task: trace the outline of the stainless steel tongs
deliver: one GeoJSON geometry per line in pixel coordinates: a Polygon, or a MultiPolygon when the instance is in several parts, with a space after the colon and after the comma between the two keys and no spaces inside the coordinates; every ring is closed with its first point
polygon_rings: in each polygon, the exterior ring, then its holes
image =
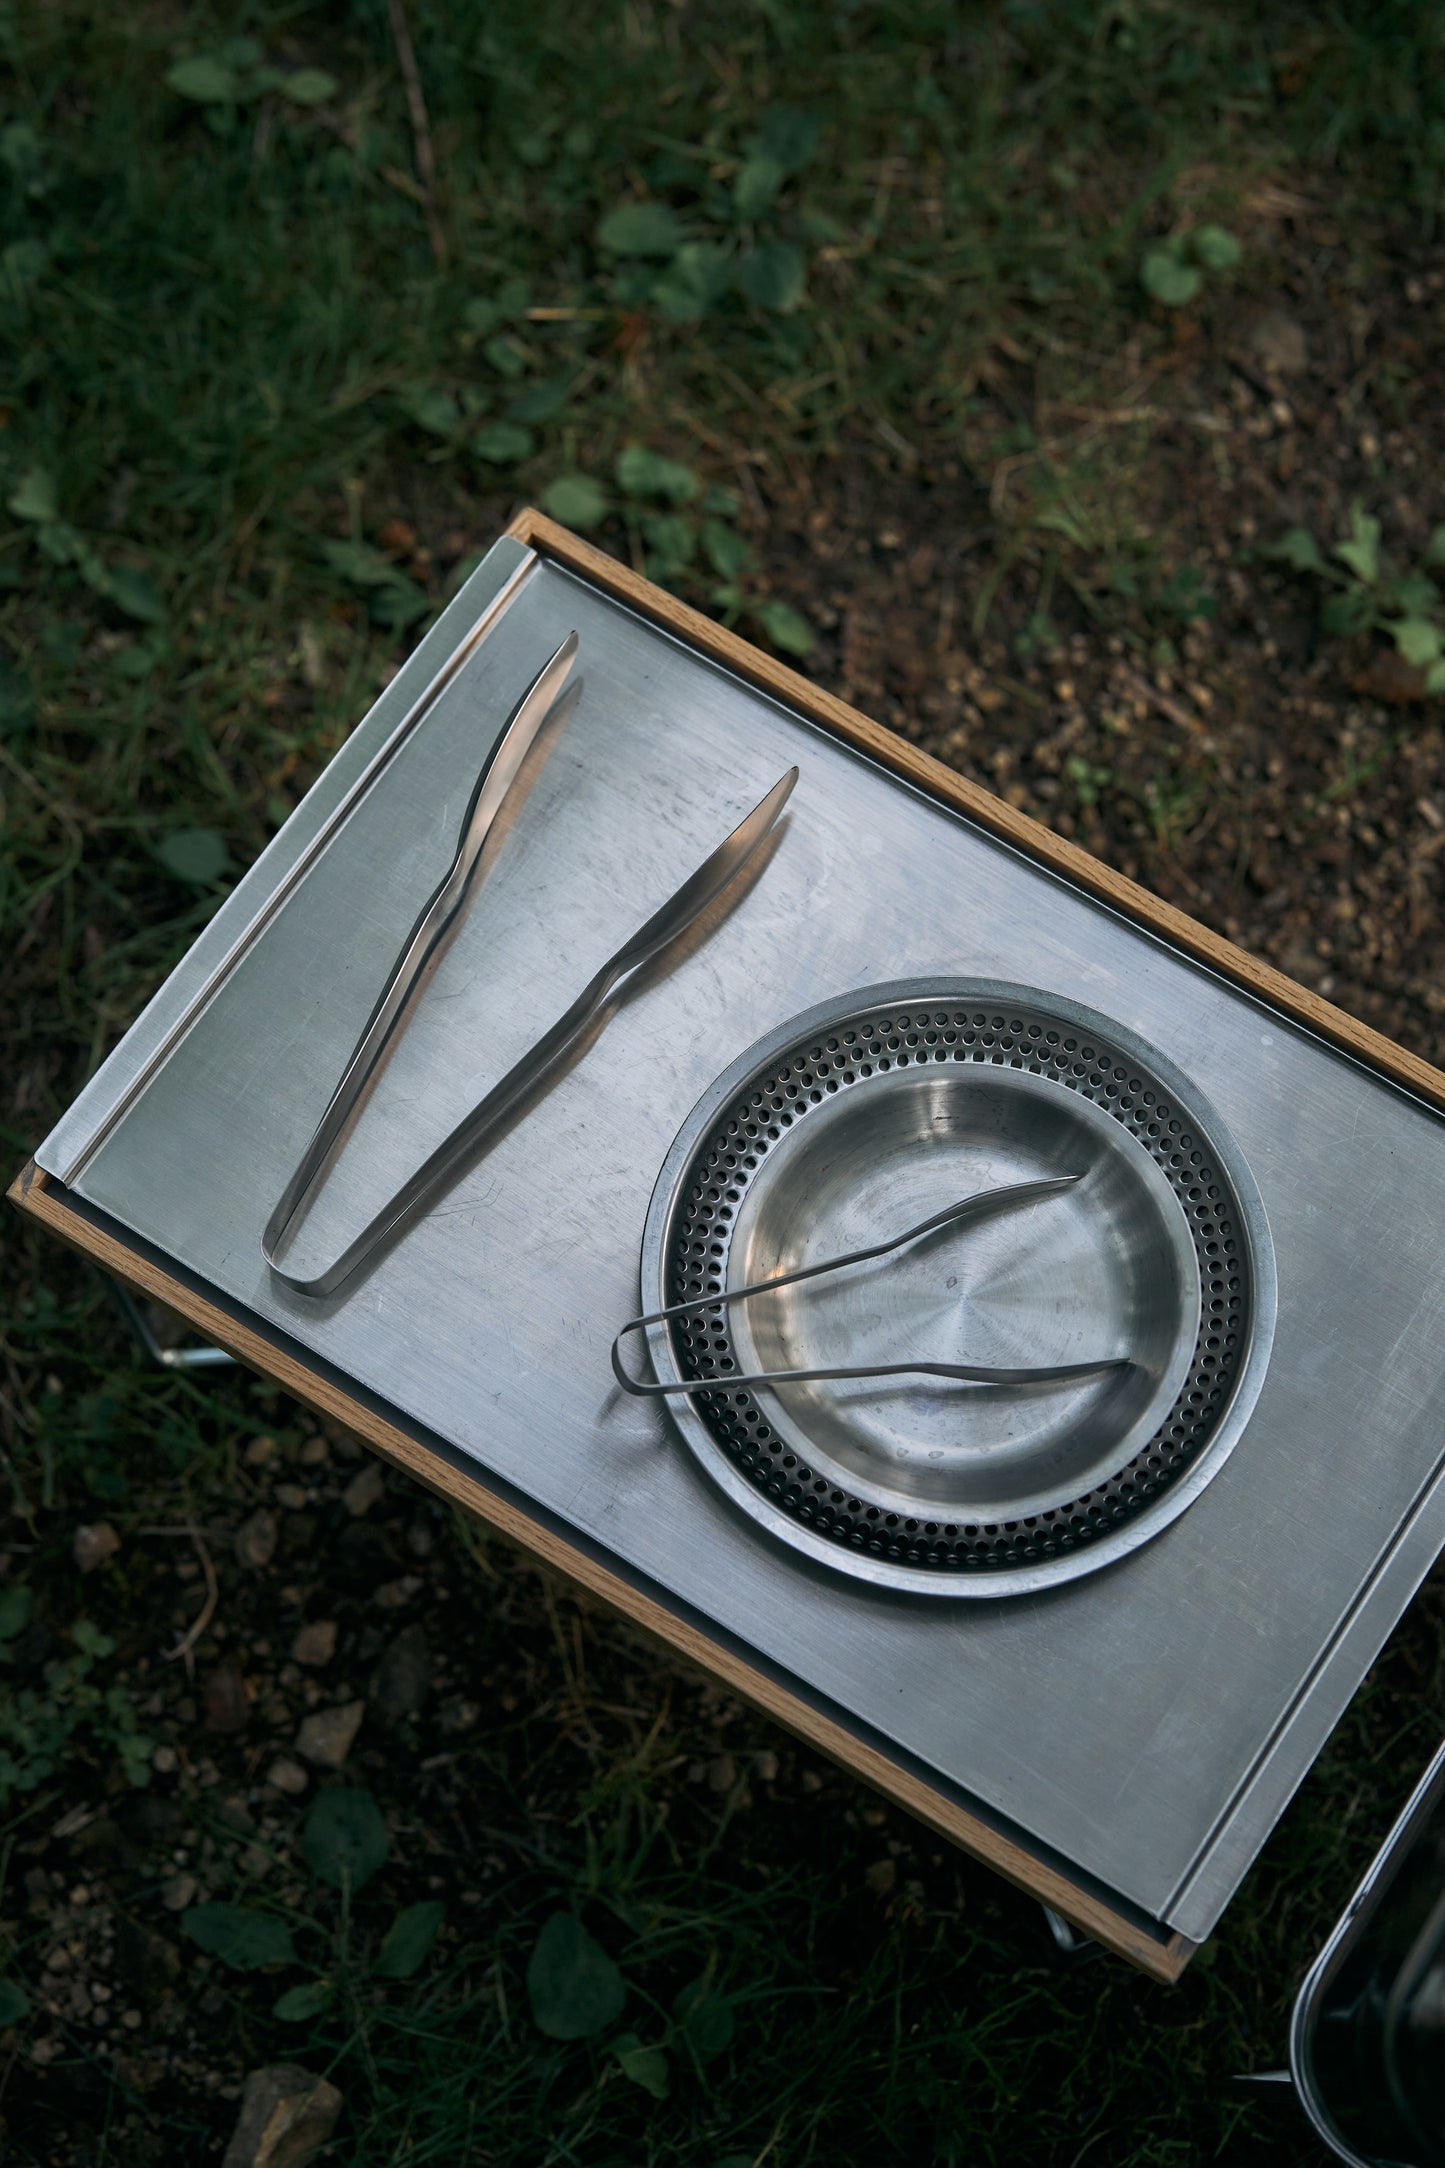
{"type": "Polygon", "coordinates": [[[675,1395],[726,1391],[762,1385],[909,1375],[923,1375],[986,1384],[1022,1385],[1068,1381],[1129,1364],[1127,1357],[1108,1357],[1073,1364],[1011,1368],[914,1360],[893,1363],[787,1369],[743,1375],[727,1370],[713,1377],[670,1382],[652,1382],[633,1377],[622,1364],[621,1343],[626,1335],[652,1325],[710,1311],[890,1254],[951,1223],[961,1225],[1023,1207],[1069,1188],[1083,1177],[1067,1175],[998,1188],[955,1203],[888,1240],[752,1284],[706,1295],[627,1321],[612,1344],[612,1367],[620,1385],[635,1395],[675,1395]]]}
{"type": "Polygon", "coordinates": [[[467,810],[453,863],[408,936],[314,1133],[265,1226],[260,1247],[269,1266],[296,1292],[314,1296],[330,1294],[391,1234],[416,1215],[535,1085],[574,1046],[627,979],[686,929],[735,878],[772,827],[796,781],[798,769],[790,769],[734,831],[600,969],[570,1008],[546,1031],[441,1142],[332,1264],[308,1279],[287,1271],[276,1259],[295,1221],[324,1179],[326,1164],[397,1028],[409,997],[483,866],[498,813],[574,662],[579,641],[572,631],[524,692],[487,759],[467,810]]]}

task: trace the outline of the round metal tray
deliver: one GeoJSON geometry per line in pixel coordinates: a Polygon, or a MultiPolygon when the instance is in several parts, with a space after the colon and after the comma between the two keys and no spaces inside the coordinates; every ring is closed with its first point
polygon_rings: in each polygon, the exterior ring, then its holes
{"type": "Polygon", "coordinates": [[[770,1532],[822,1563],[867,1580],[934,1595],[998,1597],[1087,1573],[1148,1539],[1191,1503],[1236,1442],[1262,1383],[1274,1317],[1274,1261],[1263,1209],[1246,1166],[1218,1119],[1174,1067],[1124,1029],[1060,997],[997,983],[917,982],[862,990],[791,1020],[736,1061],[701,1099],[671,1149],[652,1198],[642,1250],[642,1304],[647,1311],[774,1277],[886,1239],[960,1198],[1054,1175],[1078,1176],[1072,1188],[971,1226],[951,1226],[886,1257],[648,1330],[659,1380],[696,1379],[699,1391],[668,1403],[681,1433],[713,1478],[770,1532]],[[1015,1367],[1124,1359],[1093,1377],[1041,1384],[980,1385],[901,1378],[728,1387],[726,1376],[907,1358],[1015,1367]]]}

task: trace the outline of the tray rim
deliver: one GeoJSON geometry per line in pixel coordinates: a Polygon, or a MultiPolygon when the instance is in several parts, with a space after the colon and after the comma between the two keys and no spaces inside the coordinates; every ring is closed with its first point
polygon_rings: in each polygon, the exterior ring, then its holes
{"type": "MultiPolygon", "coordinates": [[[[868,1587],[939,1600],[998,1601],[1050,1591],[1106,1567],[1160,1535],[1181,1516],[1228,1461],[1247,1428],[1267,1372],[1274,1336],[1278,1289],[1273,1243],[1266,1211],[1245,1157],[1206,1095],[1196,1089],[1171,1060],[1101,1013],[1064,996],[1006,981],[952,979],[941,973],[846,990],[791,1017],[738,1054],[695,1102],[666,1152],[649,1200],[639,1258],[640,1311],[651,1314],[667,1305],[666,1262],[685,1177],[707,1133],[733,1096],[755,1072],[801,1038],[876,1007],[966,999],[1039,1007],[1135,1057],[1198,1121],[1240,1207],[1251,1274],[1251,1341],[1216,1430],[1195,1460],[1167,1490],[1111,1533],[1074,1552],[1031,1566],[1005,1568],[972,1577],[877,1563],[774,1511],[767,1500],[728,1460],[687,1396],[674,1396],[666,1412],[701,1468],[762,1530],[818,1564],[868,1587]]],[[[651,1324],[645,1335],[653,1370],[659,1379],[679,1378],[667,1325],[651,1324]]]]}

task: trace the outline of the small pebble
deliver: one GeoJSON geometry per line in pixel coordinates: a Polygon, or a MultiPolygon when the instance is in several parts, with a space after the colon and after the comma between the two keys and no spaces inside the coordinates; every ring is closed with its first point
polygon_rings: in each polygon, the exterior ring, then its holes
{"type": "Polygon", "coordinates": [[[405,1575],[396,1580],[382,1584],[374,1592],[372,1600],[380,1608],[394,1610],[404,1607],[424,1585],[420,1577],[413,1575],[405,1575]]]}
{"type": "Polygon", "coordinates": [[[292,1643],[292,1657],[296,1663],[312,1667],[320,1667],[329,1663],[335,1652],[338,1630],[337,1622],[333,1620],[321,1620],[308,1623],[299,1629],[292,1643]]]}
{"type": "Polygon", "coordinates": [[[162,1743],[154,1749],[151,1759],[153,1770],[162,1775],[173,1773],[178,1766],[178,1756],[175,1748],[168,1744],[162,1743]]]}
{"type": "Polygon", "coordinates": [[[108,1521],[96,1524],[81,1524],[75,1531],[72,1549],[74,1562],[82,1573],[89,1573],[103,1565],[121,1549],[121,1541],[113,1526],[108,1521]]]}
{"type": "Polygon", "coordinates": [[[303,1510],[308,1502],[307,1492],[303,1487],[293,1482],[288,1481],[277,1484],[275,1492],[276,1501],[286,1510],[295,1512],[303,1510]]]}
{"type": "Polygon", "coordinates": [[[272,1763],[267,1775],[267,1782],[275,1789],[287,1795],[298,1795],[306,1789],[310,1778],[297,1762],[287,1757],[280,1757],[272,1763]]]}
{"type": "Polygon", "coordinates": [[[173,1912],[185,1911],[194,1901],[198,1886],[195,1876],[182,1872],[167,1877],[161,1888],[161,1901],[166,1909],[173,1912]]]}
{"type": "Polygon", "coordinates": [[[244,1729],[249,1719],[250,1701],[244,1678],[235,1662],[228,1660],[219,1666],[205,1681],[202,1692],[204,1725],[208,1730],[223,1733],[239,1732],[244,1729]]]}
{"type": "Polygon", "coordinates": [[[755,1767],[758,1779],[766,1784],[776,1781],[779,1771],[779,1763],[777,1755],[770,1750],[763,1750],[755,1756],[755,1767]]]}
{"type": "Polygon", "coordinates": [[[723,1753],[712,1759],[707,1770],[707,1782],[710,1789],[718,1794],[731,1790],[736,1780],[736,1765],[731,1754],[723,1753]]]}
{"type": "Polygon", "coordinates": [[[253,1439],[247,1447],[244,1456],[246,1466],[259,1467],[267,1465],[275,1458],[277,1451],[276,1440],[270,1436],[263,1435],[253,1439]]]}
{"type": "Polygon", "coordinates": [[[235,1553],[238,1563],[244,1568],[260,1571],[270,1563],[276,1548],[278,1531],[275,1516],[267,1508],[260,1508],[241,1524],[235,1539],[235,1553]]]}
{"type": "Polygon", "coordinates": [[[315,1712],[304,1719],[296,1734],[295,1749],[307,1760],[320,1767],[338,1769],[344,1762],[359,1729],[365,1707],[365,1702],[359,1699],[339,1706],[315,1712]]]}
{"type": "Polygon", "coordinates": [[[384,1486],[384,1477],[381,1465],[373,1459],[348,1484],[343,1493],[343,1502],[348,1513],[358,1518],[366,1514],[381,1498],[384,1486]]]}

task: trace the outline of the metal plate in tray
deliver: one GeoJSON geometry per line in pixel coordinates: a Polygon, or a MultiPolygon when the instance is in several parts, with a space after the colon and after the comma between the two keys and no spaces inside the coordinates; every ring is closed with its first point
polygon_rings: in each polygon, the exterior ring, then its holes
{"type": "Polygon", "coordinates": [[[649,1310],[769,1279],[866,1246],[970,1194],[1068,1173],[1076,1186],[979,1226],[944,1228],[904,1251],[651,1330],[658,1377],[720,1384],[672,1401],[672,1412],[700,1461],[742,1507],[788,1542],[845,1573],[932,1595],[1008,1595],[1087,1572],[1145,1541],[1189,1505],[1237,1440],[1263,1380],[1274,1316],[1274,1268],[1267,1225],[1251,1175],[1218,1118],[1167,1062],[1118,1026],[1062,998],[998,983],[915,982],[860,991],[793,1020],[748,1051],[707,1093],[684,1125],[656,1189],[644,1242],[643,1301],[649,1310]],[[1121,1366],[1068,1383],[985,1385],[888,1378],[728,1388],[727,1375],[901,1360],[907,1356],[1019,1368],[1112,1359],[1121,1366]]]}

